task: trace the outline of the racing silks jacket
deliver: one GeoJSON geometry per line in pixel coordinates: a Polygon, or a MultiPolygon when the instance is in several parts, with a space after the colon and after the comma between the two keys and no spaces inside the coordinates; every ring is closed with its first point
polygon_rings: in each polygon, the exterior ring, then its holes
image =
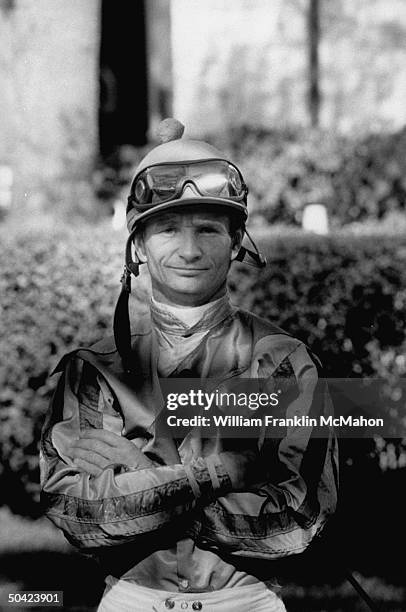
{"type": "MultiPolygon", "coordinates": [[[[124,370],[113,340],[107,339],[88,349],[79,349],[66,355],[56,368],[62,372],[45,422],[41,443],[41,469],[42,501],[48,516],[75,546],[91,549],[138,542],[142,546],[159,546],[168,531],[192,538],[197,546],[234,555],[270,560],[302,552],[335,510],[337,498],[337,445],[333,432],[326,428],[322,434],[315,428],[287,426],[281,438],[275,439],[262,428],[254,444],[268,477],[241,490],[235,490],[234,475],[227,470],[221,456],[231,442],[220,435],[207,440],[203,428],[191,427],[179,446],[166,425],[163,394],[157,370],[157,341],[149,315],[139,321],[132,337],[134,371],[129,375],[124,370]],[[87,427],[105,428],[131,439],[144,452],[145,466],[110,465],[97,477],[88,475],[75,466],[69,455],[70,444],[87,427]]],[[[265,382],[268,389],[282,389],[285,396],[284,417],[330,415],[331,405],[327,390],[318,390],[318,365],[304,344],[268,322],[240,309],[233,309],[226,318],[210,329],[197,348],[179,366],[172,377],[222,380],[225,387],[232,381],[258,379],[265,382]]]]}

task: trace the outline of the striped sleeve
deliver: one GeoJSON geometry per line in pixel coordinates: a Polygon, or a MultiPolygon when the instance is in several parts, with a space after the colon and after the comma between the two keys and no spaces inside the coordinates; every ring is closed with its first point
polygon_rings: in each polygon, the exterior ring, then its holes
{"type": "MultiPolygon", "coordinates": [[[[202,511],[202,526],[198,537],[202,544],[222,549],[237,555],[273,559],[304,551],[316,534],[318,534],[336,507],[338,486],[338,456],[337,441],[330,427],[287,426],[282,437],[272,437],[272,431],[266,431],[261,444],[261,457],[268,474],[267,481],[241,492],[232,492],[216,500],[202,511]]],[[[277,416],[282,418],[307,417],[318,424],[320,415],[331,415],[332,405],[325,383],[318,375],[318,363],[301,343],[283,358],[268,379],[268,389],[281,389],[287,401],[280,403],[280,412],[277,416]]],[[[266,360],[266,353],[262,358],[262,365],[266,360]]]]}
{"type": "Polygon", "coordinates": [[[231,480],[219,457],[209,467],[203,458],[196,458],[186,467],[181,463],[174,465],[155,465],[146,458],[145,464],[137,469],[127,469],[123,466],[109,466],[98,476],[92,476],[75,466],[69,455],[70,446],[84,428],[90,427],[101,428],[106,427],[118,434],[122,429],[121,415],[113,409],[114,400],[106,387],[103,391],[95,372],[86,368],[80,359],[69,361],[60,379],[49,409],[42,435],[40,462],[41,471],[42,503],[47,516],[61,529],[72,544],[82,547],[92,547],[109,546],[131,541],[141,536],[152,534],[169,525],[200,504],[211,503],[216,495],[224,494],[231,490],[231,480]]]}

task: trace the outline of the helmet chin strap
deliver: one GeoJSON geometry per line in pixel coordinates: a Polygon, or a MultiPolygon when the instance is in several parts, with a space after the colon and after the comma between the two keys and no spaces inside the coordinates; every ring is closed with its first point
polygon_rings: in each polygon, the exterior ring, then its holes
{"type": "MultiPolygon", "coordinates": [[[[136,278],[139,274],[139,267],[141,263],[138,259],[134,260],[132,250],[133,238],[138,228],[134,228],[131,232],[128,237],[125,250],[125,264],[123,273],[121,279],[121,291],[115,308],[113,325],[115,342],[118,351],[122,359],[125,370],[129,374],[134,371],[134,365],[132,361],[131,328],[129,313],[129,296],[131,292],[131,274],[136,278]]],[[[246,259],[245,263],[257,268],[262,268],[266,266],[266,259],[259,251],[255,243],[247,231],[245,230],[247,236],[256,251],[254,251],[241,247],[235,260],[242,262],[247,255],[252,261],[246,259]]]]}
{"type": "Polygon", "coordinates": [[[259,251],[254,241],[246,229],[244,231],[255,250],[254,252],[242,246],[239,251],[234,261],[243,261],[248,265],[258,268],[262,268],[266,266],[266,259],[259,251]],[[244,261],[246,254],[252,261],[248,260],[244,261]]]}
{"type": "Polygon", "coordinates": [[[132,230],[126,242],[124,270],[121,279],[121,291],[115,308],[113,324],[115,344],[122,359],[125,370],[127,374],[133,372],[132,361],[131,328],[129,313],[129,296],[131,292],[131,273],[136,277],[139,275],[139,261],[134,261],[132,255],[132,244],[134,235],[136,230],[132,230]]]}

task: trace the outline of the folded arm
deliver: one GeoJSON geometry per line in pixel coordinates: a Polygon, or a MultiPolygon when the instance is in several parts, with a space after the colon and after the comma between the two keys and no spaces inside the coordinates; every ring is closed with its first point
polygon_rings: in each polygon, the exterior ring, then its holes
{"type": "MultiPolygon", "coordinates": [[[[263,431],[264,439],[261,449],[262,464],[268,471],[268,478],[260,485],[247,487],[244,492],[232,492],[215,500],[201,511],[201,522],[196,524],[197,535],[196,540],[200,545],[237,555],[271,559],[302,552],[321,529],[336,507],[338,486],[338,457],[337,442],[333,431],[327,427],[286,426],[285,435],[279,438],[272,437],[272,426],[263,431]]],[[[305,347],[300,344],[281,364],[268,380],[270,386],[283,387],[278,417],[291,418],[295,416],[313,418],[319,423],[319,416],[332,414],[331,400],[324,382],[318,378],[317,368],[305,347]]]]}
{"type": "Polygon", "coordinates": [[[197,458],[188,464],[161,465],[153,461],[136,446],[142,446],[142,440],[131,441],[121,437],[123,422],[119,414],[113,410],[108,401],[101,400],[101,391],[96,384],[87,385],[84,392],[77,361],[69,364],[58,384],[44,428],[41,443],[41,473],[42,499],[47,516],[63,530],[67,538],[76,546],[87,547],[109,546],[124,543],[171,525],[176,519],[200,506],[208,505],[217,497],[242,486],[251,466],[251,452],[242,453],[234,468],[233,453],[226,453],[205,458],[197,458]]]}

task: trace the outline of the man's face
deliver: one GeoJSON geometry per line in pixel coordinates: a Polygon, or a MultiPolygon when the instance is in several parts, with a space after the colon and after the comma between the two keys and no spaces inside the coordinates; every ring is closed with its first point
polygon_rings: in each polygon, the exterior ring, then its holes
{"type": "Polygon", "coordinates": [[[230,235],[230,222],[227,216],[199,209],[194,211],[171,212],[146,222],[143,233],[135,239],[136,251],[142,261],[146,261],[150,273],[154,298],[163,303],[184,306],[198,306],[214,300],[224,294],[226,286],[226,279],[231,260],[235,258],[240,248],[241,236],[235,241],[230,235]]]}

